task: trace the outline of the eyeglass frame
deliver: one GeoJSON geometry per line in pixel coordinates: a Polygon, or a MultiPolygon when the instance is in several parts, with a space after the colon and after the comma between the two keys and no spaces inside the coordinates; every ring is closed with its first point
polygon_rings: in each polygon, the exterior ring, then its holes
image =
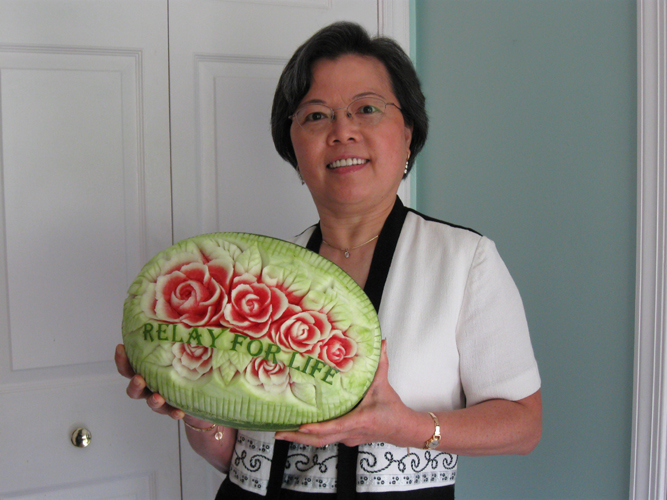
{"type": "MultiPolygon", "coordinates": [[[[384,108],[382,112],[382,116],[377,122],[381,121],[384,116],[387,106],[393,106],[397,109],[402,112],[402,109],[395,103],[385,101],[382,97],[371,95],[365,95],[357,98],[353,100],[346,106],[334,108],[322,103],[316,102],[309,103],[298,107],[293,114],[289,115],[288,117],[294,124],[295,118],[299,111],[307,106],[312,105],[322,106],[332,111],[331,116],[329,119],[329,126],[333,123],[336,118],[336,111],[343,109],[347,110],[346,114],[349,118],[353,118],[353,114],[349,112],[349,107],[353,105],[356,102],[365,99],[373,99],[381,102],[384,104],[384,108]]],[[[309,130],[296,119],[296,123],[304,130],[310,133],[316,133],[316,131],[309,130]]]]}

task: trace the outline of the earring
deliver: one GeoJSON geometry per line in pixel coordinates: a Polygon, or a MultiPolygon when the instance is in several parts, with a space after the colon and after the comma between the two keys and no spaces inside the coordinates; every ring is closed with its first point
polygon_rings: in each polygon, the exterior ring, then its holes
{"type": "Polygon", "coordinates": [[[406,162],[404,172],[404,176],[408,174],[409,166],[409,160],[406,160],[406,162]]]}
{"type": "Polygon", "coordinates": [[[297,175],[302,185],[306,184],[302,177],[299,168],[297,164],[296,169],[297,175]]]}

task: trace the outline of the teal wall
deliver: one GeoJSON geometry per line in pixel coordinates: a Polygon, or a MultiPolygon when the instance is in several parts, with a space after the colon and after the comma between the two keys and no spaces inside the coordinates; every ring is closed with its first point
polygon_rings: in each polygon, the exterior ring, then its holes
{"type": "Polygon", "coordinates": [[[426,95],[431,127],[429,142],[418,160],[416,190],[418,209],[436,217],[474,228],[495,240],[522,293],[543,381],[544,429],[542,441],[534,453],[526,457],[461,458],[456,499],[628,499],[632,408],[634,292],[636,209],[636,16],[634,0],[413,0],[414,53],[426,95]]]}

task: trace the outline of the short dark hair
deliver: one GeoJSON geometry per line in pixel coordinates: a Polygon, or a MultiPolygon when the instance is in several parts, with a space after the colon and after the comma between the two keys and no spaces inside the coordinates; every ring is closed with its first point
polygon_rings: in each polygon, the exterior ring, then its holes
{"type": "Polygon", "coordinates": [[[410,59],[400,46],[392,39],[378,36],[371,38],[363,27],[353,22],[338,22],[321,29],[297,49],[283,70],[274,95],[271,117],[271,127],[274,144],[280,156],[296,168],[297,162],[290,135],[291,121],[290,117],[296,110],[303,97],[307,94],[311,86],[313,65],[320,59],[335,59],[341,56],[351,54],[372,57],[382,62],[388,73],[393,91],[397,99],[407,126],[412,127],[411,154],[408,163],[408,171],[412,168],[416,156],[422,149],[427,137],[428,127],[428,119],[425,107],[425,100],[418,77],[410,59]]]}

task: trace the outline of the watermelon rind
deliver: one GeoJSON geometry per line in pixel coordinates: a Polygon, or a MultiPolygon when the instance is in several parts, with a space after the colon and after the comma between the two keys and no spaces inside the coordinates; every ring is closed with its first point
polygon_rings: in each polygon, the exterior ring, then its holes
{"type": "Polygon", "coordinates": [[[169,404],[204,420],[234,428],[269,431],[297,429],[302,424],[333,419],[352,410],[364,396],[374,377],[380,358],[381,334],[376,311],[364,292],[349,275],[334,263],[303,247],[278,239],[253,233],[209,233],[186,239],[160,252],[147,263],[130,286],[124,305],[122,330],[123,340],[133,369],[144,377],[150,390],[160,393],[169,404]]]}

